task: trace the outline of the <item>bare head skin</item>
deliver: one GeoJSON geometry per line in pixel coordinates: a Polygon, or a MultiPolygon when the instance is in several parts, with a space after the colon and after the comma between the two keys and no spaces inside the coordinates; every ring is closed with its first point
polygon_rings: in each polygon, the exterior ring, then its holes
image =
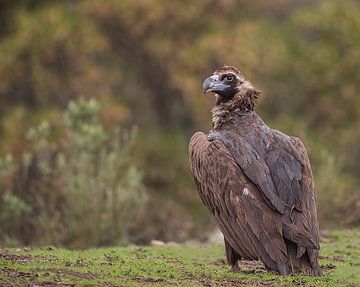
{"type": "Polygon", "coordinates": [[[213,75],[207,78],[203,83],[203,93],[211,92],[215,93],[216,99],[216,105],[220,105],[223,103],[231,102],[243,110],[253,110],[257,99],[260,95],[260,91],[253,87],[249,80],[244,77],[238,69],[233,66],[222,66],[214,71],[213,75]]]}

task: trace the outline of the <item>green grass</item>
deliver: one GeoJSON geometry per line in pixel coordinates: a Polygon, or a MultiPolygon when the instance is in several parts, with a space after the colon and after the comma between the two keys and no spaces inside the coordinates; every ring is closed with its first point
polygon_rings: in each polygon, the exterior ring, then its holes
{"type": "Polygon", "coordinates": [[[223,246],[191,246],[181,245],[177,246],[143,247],[136,246],[89,249],[81,251],[72,251],[63,249],[51,248],[0,249],[0,286],[35,286],[66,286],[66,284],[80,286],[206,286],[360,286],[360,230],[346,230],[344,231],[336,231],[322,239],[321,250],[321,264],[324,275],[320,278],[297,275],[289,276],[282,276],[272,273],[266,272],[259,263],[245,262],[241,265],[242,271],[237,273],[229,272],[228,266],[223,263],[224,256],[223,246]]]}

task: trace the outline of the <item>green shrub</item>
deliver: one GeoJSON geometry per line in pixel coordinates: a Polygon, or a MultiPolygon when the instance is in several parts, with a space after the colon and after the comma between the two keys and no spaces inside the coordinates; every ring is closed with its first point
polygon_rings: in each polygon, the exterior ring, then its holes
{"type": "Polygon", "coordinates": [[[135,131],[126,132],[118,129],[111,131],[105,130],[100,118],[101,107],[97,101],[81,99],[70,102],[63,116],[62,136],[56,140],[52,139],[53,127],[46,121],[28,131],[26,137],[31,145],[31,150],[23,155],[21,160],[17,165],[11,156],[0,161],[0,175],[13,178],[7,184],[7,189],[1,191],[2,197],[0,219],[2,233],[0,239],[5,244],[9,244],[9,237],[16,243],[30,244],[34,242],[42,244],[56,244],[79,247],[127,243],[127,230],[129,223],[141,208],[144,201],[144,191],[141,172],[132,164],[130,154],[135,131]],[[11,164],[13,168],[7,168],[11,164]]]}

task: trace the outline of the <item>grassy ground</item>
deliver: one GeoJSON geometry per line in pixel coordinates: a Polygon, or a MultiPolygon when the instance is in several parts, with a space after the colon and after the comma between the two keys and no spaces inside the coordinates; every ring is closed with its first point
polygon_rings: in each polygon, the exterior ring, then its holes
{"type": "Polygon", "coordinates": [[[322,239],[321,250],[321,264],[324,276],[319,278],[296,275],[292,276],[282,276],[265,271],[258,262],[243,262],[241,272],[233,273],[228,271],[228,266],[224,264],[223,246],[204,246],[200,247],[190,246],[135,247],[121,248],[103,248],[80,251],[72,251],[54,248],[32,249],[0,249],[0,286],[145,286],[271,286],[360,286],[360,230],[347,230],[343,231],[337,231],[322,239]]]}

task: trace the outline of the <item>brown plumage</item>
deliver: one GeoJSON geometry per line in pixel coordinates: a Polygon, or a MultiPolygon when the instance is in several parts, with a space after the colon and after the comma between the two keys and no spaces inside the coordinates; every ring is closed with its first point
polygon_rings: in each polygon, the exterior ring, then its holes
{"type": "Polygon", "coordinates": [[[306,150],[300,139],[288,136],[276,130],[269,128],[253,110],[260,93],[237,69],[231,66],[224,66],[215,71],[213,75],[204,81],[204,93],[210,91],[216,94],[216,104],[212,111],[213,130],[207,135],[199,131],[193,135],[189,144],[189,153],[193,175],[200,197],[215,218],[217,223],[225,238],[226,257],[233,270],[237,268],[238,260],[261,260],[268,269],[284,274],[299,272],[311,275],[322,275],[318,264],[319,236],[312,171],[306,150]]]}

